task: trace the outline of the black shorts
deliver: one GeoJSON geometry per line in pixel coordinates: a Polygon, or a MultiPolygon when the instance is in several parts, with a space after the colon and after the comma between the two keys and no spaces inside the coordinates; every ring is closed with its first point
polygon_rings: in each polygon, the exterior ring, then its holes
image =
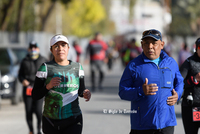
{"type": "Polygon", "coordinates": [[[82,132],[83,121],[82,120],[82,115],[78,115],[80,116],[72,116],[66,119],[58,120],[50,119],[46,117],[43,116],[42,119],[42,127],[44,134],[81,134],[82,132]]]}

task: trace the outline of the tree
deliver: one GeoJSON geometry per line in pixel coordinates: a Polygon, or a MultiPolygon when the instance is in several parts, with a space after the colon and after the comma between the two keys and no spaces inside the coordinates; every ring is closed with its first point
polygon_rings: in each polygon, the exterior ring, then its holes
{"type": "MultiPolygon", "coordinates": [[[[55,7],[57,1],[55,0],[51,0],[50,5],[47,9],[46,12],[41,13],[40,18],[41,16],[41,26],[39,30],[40,31],[44,31],[45,26],[49,17],[53,11],[53,10],[55,7]]],[[[62,4],[66,5],[72,1],[70,0],[59,0],[62,4]]],[[[41,7],[41,12],[43,8],[44,7],[41,7]]]]}
{"type": "Polygon", "coordinates": [[[136,2],[136,0],[129,0],[129,21],[132,21],[134,19],[132,18],[134,13],[133,11],[133,8],[136,2]]]}
{"type": "Polygon", "coordinates": [[[14,1],[15,0],[11,0],[7,1],[3,0],[2,2],[1,0],[1,4],[2,4],[0,8],[1,14],[0,12],[0,16],[1,20],[0,18],[1,22],[0,21],[1,30],[5,31],[4,30],[6,29],[10,18],[9,17],[11,14],[14,1]]]}
{"type": "Polygon", "coordinates": [[[116,30],[115,32],[116,28],[115,30],[115,23],[111,20],[110,20],[109,16],[110,18],[109,13],[110,15],[111,0],[101,0],[102,6],[104,7],[106,15],[104,19],[99,22],[93,29],[93,31],[98,31],[105,34],[105,33],[107,34],[111,34],[109,35],[115,34],[116,30]]]}
{"type": "Polygon", "coordinates": [[[67,34],[72,33],[70,34],[76,35],[80,37],[84,37],[93,34],[93,30],[101,21],[105,19],[106,16],[104,7],[102,6],[101,1],[102,0],[73,0],[67,7],[65,11],[63,13],[64,18],[63,16],[63,21],[65,25],[64,29],[64,33],[67,34]]]}
{"type": "Polygon", "coordinates": [[[0,0],[0,22],[1,30],[6,31],[10,31],[18,33],[21,31],[44,31],[54,33],[56,32],[56,16],[58,15],[56,9],[56,3],[60,3],[60,14],[62,14],[62,26],[63,34],[72,34],[81,37],[89,36],[94,31],[92,30],[101,29],[100,26],[106,26],[104,25],[100,25],[104,21],[106,17],[106,13],[105,9],[101,3],[101,0],[45,0],[47,1],[39,0],[0,0]]]}
{"type": "Polygon", "coordinates": [[[187,2],[189,3],[187,8],[187,12],[189,12],[190,16],[191,20],[190,18],[191,28],[194,33],[194,34],[199,36],[200,34],[200,8],[199,10],[200,4],[200,0],[191,0],[187,2]]]}
{"type": "Polygon", "coordinates": [[[172,24],[171,22],[169,33],[172,37],[176,35],[180,35],[181,36],[185,39],[186,36],[193,35],[200,35],[199,29],[200,27],[200,11],[199,7],[200,5],[200,1],[198,0],[183,0],[185,1],[179,0],[174,0],[176,1],[171,0],[172,21],[172,24]]]}

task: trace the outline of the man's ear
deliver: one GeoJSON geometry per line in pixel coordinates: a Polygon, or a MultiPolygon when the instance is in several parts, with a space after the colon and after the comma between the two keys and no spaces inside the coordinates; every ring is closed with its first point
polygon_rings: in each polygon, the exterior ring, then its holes
{"type": "Polygon", "coordinates": [[[141,41],[141,46],[143,49],[143,41],[141,41]]]}
{"type": "Polygon", "coordinates": [[[162,50],[164,48],[165,42],[163,41],[161,42],[162,50]]]}

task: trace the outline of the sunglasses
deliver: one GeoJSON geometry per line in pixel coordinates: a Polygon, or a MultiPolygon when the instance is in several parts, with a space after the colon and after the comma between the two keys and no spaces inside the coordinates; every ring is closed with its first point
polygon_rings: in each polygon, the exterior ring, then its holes
{"type": "Polygon", "coordinates": [[[157,36],[157,39],[158,37],[161,41],[162,39],[160,32],[156,30],[148,30],[143,32],[143,37],[147,35],[152,35],[157,36]]]}

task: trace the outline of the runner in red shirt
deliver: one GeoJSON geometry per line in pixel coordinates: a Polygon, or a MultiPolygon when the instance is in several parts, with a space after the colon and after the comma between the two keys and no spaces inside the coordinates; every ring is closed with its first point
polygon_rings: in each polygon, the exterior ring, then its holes
{"type": "Polygon", "coordinates": [[[106,43],[102,40],[102,34],[98,32],[95,35],[94,39],[92,39],[89,43],[89,45],[88,45],[86,54],[88,55],[89,53],[90,57],[90,63],[91,75],[92,91],[95,91],[95,71],[98,70],[99,72],[99,78],[98,87],[101,91],[102,89],[102,84],[104,76],[104,74],[105,62],[107,58],[106,55],[106,51],[108,47],[106,43]]]}

